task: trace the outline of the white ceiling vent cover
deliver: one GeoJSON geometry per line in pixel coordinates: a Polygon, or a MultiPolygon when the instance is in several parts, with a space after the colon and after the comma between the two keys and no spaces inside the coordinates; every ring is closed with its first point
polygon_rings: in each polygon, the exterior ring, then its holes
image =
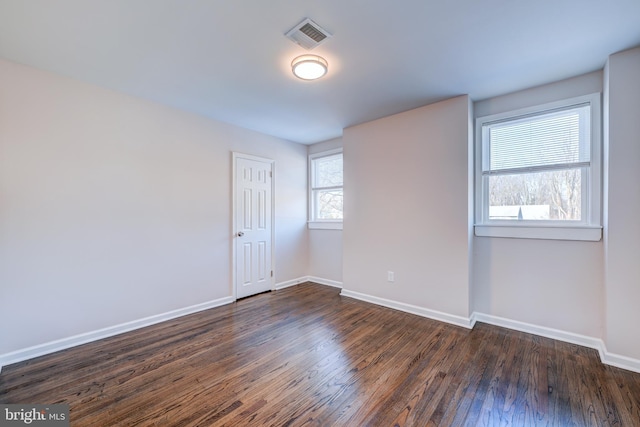
{"type": "Polygon", "coordinates": [[[308,17],[301,22],[285,34],[288,38],[306,49],[310,50],[316,47],[331,37],[330,33],[322,28],[308,17]]]}

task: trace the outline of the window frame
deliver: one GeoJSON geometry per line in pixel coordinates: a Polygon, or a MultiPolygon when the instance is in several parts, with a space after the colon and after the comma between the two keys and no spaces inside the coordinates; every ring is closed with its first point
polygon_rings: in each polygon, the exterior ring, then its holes
{"type": "Polygon", "coordinates": [[[311,154],[308,157],[308,229],[326,229],[343,230],[343,219],[318,219],[316,216],[317,213],[315,205],[315,199],[314,195],[317,190],[336,189],[342,189],[344,195],[344,162],[343,149],[339,148],[311,154]],[[327,157],[333,156],[339,154],[343,156],[343,186],[319,187],[314,187],[314,175],[315,161],[327,157]]]}
{"type": "MultiPolygon", "coordinates": [[[[528,238],[537,239],[599,241],[602,237],[601,212],[602,161],[601,134],[601,93],[595,93],[581,96],[476,118],[475,129],[475,213],[474,231],[476,236],[486,237],[528,238]],[[588,172],[582,172],[582,209],[580,221],[562,220],[492,220],[488,218],[489,203],[488,198],[488,180],[483,177],[483,161],[487,160],[488,141],[483,140],[484,127],[491,124],[508,122],[589,104],[590,108],[590,164],[586,167],[588,172]]],[[[549,171],[554,168],[551,166],[540,171],[549,171]]]]}

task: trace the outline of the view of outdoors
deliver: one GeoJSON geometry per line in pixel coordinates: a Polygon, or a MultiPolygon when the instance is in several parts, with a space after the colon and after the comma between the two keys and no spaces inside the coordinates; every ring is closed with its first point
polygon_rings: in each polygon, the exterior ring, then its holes
{"type": "Polygon", "coordinates": [[[313,200],[316,220],[339,220],[343,218],[343,158],[342,153],[314,159],[312,170],[312,182],[313,200]]]}
{"type": "Polygon", "coordinates": [[[542,220],[581,220],[581,183],[582,169],[577,169],[508,175],[489,176],[489,219],[542,220]]]}
{"type": "Polygon", "coordinates": [[[483,169],[483,179],[487,180],[488,194],[489,220],[582,220],[582,202],[583,180],[588,172],[590,156],[590,145],[588,124],[589,106],[579,107],[487,125],[483,132],[488,141],[488,156],[483,169]]]}

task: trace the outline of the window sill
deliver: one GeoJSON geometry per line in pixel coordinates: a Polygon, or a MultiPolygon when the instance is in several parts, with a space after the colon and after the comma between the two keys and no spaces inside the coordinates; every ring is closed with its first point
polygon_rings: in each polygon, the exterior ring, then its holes
{"type": "Polygon", "coordinates": [[[340,222],[317,221],[311,221],[309,222],[308,223],[308,229],[313,229],[336,230],[342,230],[343,228],[343,224],[340,220],[340,222]]]}
{"type": "Polygon", "coordinates": [[[602,238],[602,226],[519,226],[497,225],[474,225],[475,236],[482,237],[516,238],[527,239],[561,240],[584,241],[600,241],[602,238]]]}

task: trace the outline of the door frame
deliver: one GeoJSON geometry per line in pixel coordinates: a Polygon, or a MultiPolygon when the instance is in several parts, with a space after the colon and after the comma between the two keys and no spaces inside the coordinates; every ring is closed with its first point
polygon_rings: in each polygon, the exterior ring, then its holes
{"type": "Polygon", "coordinates": [[[246,159],[270,164],[272,176],[271,177],[271,270],[272,274],[270,278],[271,290],[275,290],[275,196],[275,180],[276,176],[275,169],[275,160],[259,156],[232,151],[232,166],[231,170],[232,176],[232,185],[231,228],[230,237],[231,235],[231,280],[232,296],[234,300],[237,300],[236,266],[237,262],[236,256],[237,252],[237,238],[236,240],[237,224],[236,218],[237,212],[237,199],[236,195],[237,187],[236,175],[237,169],[236,164],[238,159],[246,159]]]}

